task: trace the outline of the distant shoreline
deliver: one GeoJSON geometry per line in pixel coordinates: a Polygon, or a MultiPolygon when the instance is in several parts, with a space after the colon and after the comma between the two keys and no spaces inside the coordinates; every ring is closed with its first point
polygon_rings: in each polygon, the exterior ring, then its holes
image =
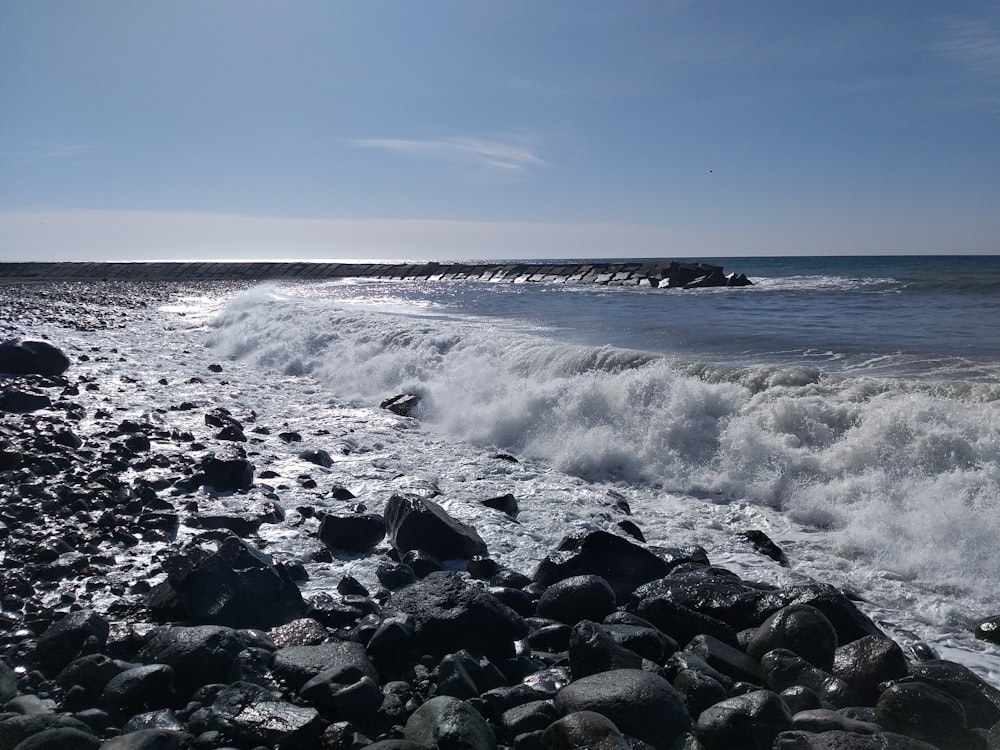
{"type": "Polygon", "coordinates": [[[515,283],[537,282],[556,283],[588,283],[611,286],[641,286],[681,288],[729,286],[744,286],[750,283],[743,274],[725,274],[722,265],[667,260],[642,262],[547,263],[349,263],[300,261],[290,262],[264,261],[238,262],[183,261],[173,262],[38,262],[0,263],[0,283],[66,281],[125,280],[133,281],[250,280],[304,280],[313,281],[341,278],[368,278],[390,280],[470,280],[515,283]]]}

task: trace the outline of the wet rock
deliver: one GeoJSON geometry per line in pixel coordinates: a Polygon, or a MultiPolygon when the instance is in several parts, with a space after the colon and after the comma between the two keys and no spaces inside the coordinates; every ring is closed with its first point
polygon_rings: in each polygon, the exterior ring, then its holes
{"type": "Polygon", "coordinates": [[[315,619],[306,617],[297,619],[272,629],[268,633],[271,640],[279,649],[291,646],[297,646],[316,645],[325,641],[330,637],[331,633],[324,625],[315,619]]]}
{"type": "Polygon", "coordinates": [[[609,582],[619,601],[624,601],[639,586],[667,575],[677,560],[669,562],[643,547],[615,534],[603,531],[591,531],[565,537],[559,544],[556,550],[539,563],[533,577],[535,582],[546,587],[566,578],[582,575],[597,575],[609,582]]]}
{"type": "Polygon", "coordinates": [[[486,545],[474,528],[453,518],[442,508],[431,500],[411,495],[406,496],[394,495],[386,503],[384,514],[387,534],[394,548],[400,553],[416,549],[422,550],[441,560],[461,558],[468,559],[478,555],[488,555],[486,545]]]}
{"type": "Polygon", "coordinates": [[[814,667],[791,651],[784,649],[775,649],[764,656],[760,663],[764,678],[768,686],[779,692],[793,686],[803,685],[815,691],[822,700],[838,708],[860,704],[859,698],[846,682],[835,676],[814,667]]]}
{"type": "Polygon", "coordinates": [[[243,682],[236,682],[221,689],[211,706],[197,711],[189,719],[189,726],[197,733],[216,731],[238,743],[247,747],[264,746],[288,750],[314,746],[318,741],[323,725],[319,714],[314,708],[295,705],[282,699],[281,694],[256,685],[243,682]]]}
{"type": "Polygon", "coordinates": [[[789,563],[785,554],[764,532],[756,529],[752,529],[737,534],[737,536],[743,539],[756,551],[774,560],[784,567],[788,567],[789,563]]]}
{"type": "Polygon", "coordinates": [[[63,714],[47,713],[49,714],[20,715],[0,714],[0,747],[5,749],[14,748],[31,737],[49,731],[58,729],[75,731],[93,736],[89,727],[84,723],[72,717],[63,714]]]}
{"type": "Polygon", "coordinates": [[[694,728],[695,734],[706,750],[770,750],[778,734],[793,728],[792,717],[784,703],[776,693],[760,690],[727,699],[703,711],[699,717],[694,728]]]}
{"type": "Polygon", "coordinates": [[[984,681],[969,669],[963,665],[945,660],[931,660],[914,665],[911,669],[911,678],[943,691],[960,702],[965,712],[970,727],[989,728],[1000,722],[1000,690],[984,681]]]}
{"type": "Polygon", "coordinates": [[[192,480],[194,486],[207,485],[219,492],[228,492],[246,490],[253,486],[254,466],[247,460],[246,455],[242,448],[235,444],[223,448],[216,452],[208,455],[203,461],[199,471],[192,480]]]}
{"type": "Polygon", "coordinates": [[[788,649],[819,669],[829,671],[832,667],[837,646],[837,635],[831,623],[822,612],[808,605],[797,604],[785,607],[768,617],[747,644],[746,652],[750,657],[759,660],[768,652],[780,648],[788,649]]]}
{"type": "Polygon", "coordinates": [[[21,414],[33,412],[50,407],[52,402],[49,397],[43,394],[35,393],[17,388],[6,388],[0,394],[0,412],[5,412],[21,414]]]}
{"type": "Polygon", "coordinates": [[[185,732],[161,728],[151,728],[135,731],[131,731],[109,740],[100,746],[100,750],[185,750],[193,744],[194,738],[185,732]]]}
{"type": "Polygon", "coordinates": [[[320,525],[319,534],[320,539],[331,548],[356,553],[364,552],[374,547],[385,537],[386,525],[383,517],[376,514],[337,513],[325,515],[320,525]]]}
{"type": "Polygon", "coordinates": [[[876,706],[876,720],[884,729],[952,750],[986,750],[985,740],[979,735],[969,731],[965,712],[960,703],[949,695],[929,685],[917,682],[894,684],[882,693],[876,706]]]}
{"type": "Polygon", "coordinates": [[[996,644],[1000,644],[1000,614],[982,619],[973,626],[972,631],[976,638],[996,644]]]}
{"type": "Polygon", "coordinates": [[[85,703],[93,704],[97,702],[109,680],[122,672],[123,668],[109,657],[103,654],[91,654],[74,660],[56,676],[55,683],[67,691],[75,685],[78,689],[78,699],[85,703]]]}
{"type": "Polygon", "coordinates": [[[581,620],[572,628],[568,645],[570,669],[575,680],[586,676],[615,669],[643,669],[643,659],[636,653],[620,645],[597,623],[587,620],[581,620]]]}
{"type": "Polygon", "coordinates": [[[833,730],[818,734],[800,730],[794,730],[780,733],[773,746],[773,750],[941,750],[932,745],[898,735],[886,733],[876,736],[833,730]]]}
{"type": "Polygon", "coordinates": [[[593,711],[606,717],[622,732],[659,748],[669,748],[690,726],[690,718],[681,696],[665,679],[648,671],[626,669],[603,672],[575,680],[561,689],[555,697],[555,706],[565,714],[581,711],[593,711]]]}
{"type": "Polygon", "coordinates": [[[282,624],[305,614],[305,606],[298,588],[283,567],[274,563],[268,556],[236,537],[226,537],[214,552],[201,547],[193,547],[163,563],[167,573],[167,584],[176,595],[187,617],[195,622],[236,627],[267,629],[282,624]]]}
{"type": "Polygon", "coordinates": [[[248,537],[257,532],[262,524],[263,519],[251,515],[234,513],[202,513],[187,520],[186,524],[193,527],[209,530],[225,529],[241,537],[248,537]]]}
{"type": "Polygon", "coordinates": [[[693,638],[702,634],[709,635],[735,648],[738,644],[737,633],[728,625],[720,620],[676,603],[666,596],[654,595],[640,599],[632,608],[635,614],[648,621],[657,628],[681,644],[686,644],[693,638]]]}
{"type": "Polygon", "coordinates": [[[581,711],[571,713],[551,723],[544,731],[541,740],[543,747],[547,750],[629,750],[632,746],[624,737],[612,721],[601,714],[591,711],[581,711]]]}
{"type": "Polygon", "coordinates": [[[111,630],[108,621],[100,615],[90,610],[77,610],[66,615],[49,626],[39,639],[34,655],[35,661],[46,675],[54,676],[80,654],[82,649],[88,644],[92,652],[102,651],[111,630]]]}
{"type": "Polygon", "coordinates": [[[298,691],[309,681],[321,673],[337,670],[353,669],[359,674],[378,680],[378,674],[361,644],[345,641],[333,641],[316,645],[294,646],[280,649],[274,653],[271,663],[271,671],[293,691],[298,691]]]}
{"type": "Polygon", "coordinates": [[[585,619],[599,622],[614,610],[616,605],[615,593],[607,581],[599,576],[590,574],[570,577],[553,583],[544,591],[537,604],[537,615],[572,625],[585,619]]]}
{"type": "Polygon", "coordinates": [[[690,669],[685,669],[680,671],[674,679],[673,686],[681,696],[691,716],[696,717],[709,707],[726,699],[727,695],[726,688],[718,681],[706,674],[690,669]]]}
{"type": "Polygon", "coordinates": [[[113,715],[123,715],[128,716],[140,712],[164,708],[174,703],[175,693],[173,684],[174,672],[172,668],[164,664],[149,664],[125,670],[112,678],[104,688],[101,699],[101,707],[113,715]]]}
{"type": "Polygon", "coordinates": [[[406,740],[428,748],[461,748],[461,750],[497,750],[497,741],[492,729],[482,716],[469,703],[447,696],[433,697],[421,705],[407,720],[404,730],[404,736],[406,740]]]}
{"type": "Polygon", "coordinates": [[[400,394],[383,400],[380,404],[380,408],[388,410],[398,415],[406,417],[415,417],[421,400],[418,395],[410,394],[400,394]]]}
{"type": "MultiPolygon", "coordinates": [[[[831,671],[834,675],[845,681],[855,692],[863,705],[874,706],[880,693],[880,684],[905,677],[909,671],[908,663],[900,646],[890,639],[873,636],[867,636],[839,647],[835,653],[834,662],[831,671]]],[[[999,713],[996,720],[1000,720],[999,713]]]]}
{"type": "Polygon", "coordinates": [[[414,625],[414,638],[417,647],[428,653],[439,655],[455,652],[463,648],[490,656],[497,654],[506,655],[511,652],[513,642],[527,635],[527,627],[522,617],[482,589],[466,583],[459,574],[452,572],[437,572],[396,592],[387,606],[399,614],[411,615],[414,625]]]}
{"type": "Polygon", "coordinates": [[[90,732],[72,728],[52,728],[32,735],[16,745],[15,750],[98,750],[101,746],[101,741],[90,732]]]}
{"type": "Polygon", "coordinates": [[[247,639],[234,629],[217,625],[191,626],[177,626],[158,627],[151,631],[139,655],[145,663],[158,662],[173,667],[176,685],[182,696],[188,696],[203,685],[213,683],[227,683],[239,679],[239,653],[249,645],[247,639]]]}
{"type": "Polygon", "coordinates": [[[13,670],[0,658],[0,706],[14,697],[17,693],[17,677],[13,670]]]}
{"type": "Polygon", "coordinates": [[[0,343],[0,373],[15,374],[33,374],[49,376],[61,376],[68,368],[71,362],[62,351],[48,342],[36,340],[12,339],[0,343]]]}
{"type": "Polygon", "coordinates": [[[403,554],[400,562],[405,565],[409,566],[414,572],[418,578],[424,578],[430,573],[445,570],[444,566],[433,556],[424,550],[416,549],[411,549],[403,554]]]}
{"type": "Polygon", "coordinates": [[[414,583],[418,580],[416,573],[410,566],[399,562],[386,561],[379,564],[376,569],[376,577],[379,583],[388,590],[394,591],[414,583]]]}
{"type": "Polygon", "coordinates": [[[662,664],[675,652],[679,649],[677,642],[659,630],[651,626],[634,625],[613,623],[609,624],[606,619],[603,626],[606,633],[622,646],[657,664],[662,664]]]}
{"type": "Polygon", "coordinates": [[[370,721],[375,717],[383,702],[383,695],[375,679],[355,666],[345,665],[321,672],[312,678],[299,689],[299,697],[317,707],[326,720],[349,720],[364,724],[370,721]]]}
{"type": "Polygon", "coordinates": [[[560,714],[550,700],[536,700],[509,709],[503,713],[497,723],[504,738],[509,742],[519,735],[545,730],[560,719],[560,714]]]}
{"type": "Polygon", "coordinates": [[[833,731],[851,732],[856,734],[873,735],[881,732],[881,727],[874,723],[855,720],[829,709],[813,709],[793,714],[793,724],[795,729],[818,733],[833,731]]]}
{"type": "Polygon", "coordinates": [[[320,449],[311,449],[300,452],[299,457],[300,459],[325,468],[331,468],[334,463],[332,456],[327,451],[320,449]]]}
{"type": "Polygon", "coordinates": [[[744,652],[708,635],[697,635],[686,645],[685,650],[700,657],[713,668],[735,680],[759,685],[763,682],[760,665],[744,652]]]}
{"type": "Polygon", "coordinates": [[[508,493],[501,496],[485,499],[481,501],[482,505],[502,512],[512,519],[516,519],[519,512],[519,508],[516,499],[513,494],[508,493]]]}

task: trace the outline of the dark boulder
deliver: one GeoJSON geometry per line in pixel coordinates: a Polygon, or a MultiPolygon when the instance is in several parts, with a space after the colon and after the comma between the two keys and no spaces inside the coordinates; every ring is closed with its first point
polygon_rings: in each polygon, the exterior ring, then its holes
{"type": "Polygon", "coordinates": [[[756,529],[752,529],[738,533],[737,536],[741,538],[753,549],[759,553],[768,557],[779,563],[782,567],[788,567],[789,563],[785,554],[778,545],[773,542],[763,531],[756,529]]]}
{"type": "Polygon", "coordinates": [[[706,750],[771,750],[776,738],[780,733],[793,729],[792,716],[778,694],[760,689],[722,701],[703,711],[698,718],[693,731],[706,750]]]}
{"type": "Polygon", "coordinates": [[[324,719],[334,721],[349,720],[363,724],[370,721],[375,717],[383,702],[383,695],[377,683],[377,674],[374,678],[359,667],[352,665],[342,665],[322,672],[313,677],[299,689],[298,693],[301,698],[319,709],[324,719]]]}
{"type": "Polygon", "coordinates": [[[670,748],[690,727],[690,718],[681,695],[662,677],[644,670],[624,669],[599,673],[575,680],[558,691],[555,700],[556,707],[565,714],[581,711],[593,711],[606,717],[623,733],[648,743],[659,750],[670,748]]]}
{"type": "Polygon", "coordinates": [[[677,642],[659,630],[651,626],[617,623],[608,623],[606,619],[603,625],[605,632],[620,645],[657,664],[663,665],[671,654],[675,653],[679,648],[677,642]]]}
{"type": "Polygon", "coordinates": [[[632,746],[621,733],[612,721],[602,714],[591,711],[579,711],[571,713],[552,723],[544,730],[541,741],[545,750],[630,750],[632,746]]]}
{"type": "Polygon", "coordinates": [[[14,750],[98,750],[102,745],[101,741],[91,732],[68,727],[66,728],[51,728],[30,736],[14,746],[14,750]]]}
{"type": "Polygon", "coordinates": [[[560,714],[550,700],[535,700],[509,709],[502,714],[497,724],[501,731],[502,736],[509,742],[514,740],[517,736],[531,732],[537,732],[544,731],[560,719],[560,714]]]}
{"type": "Polygon", "coordinates": [[[299,454],[300,459],[325,468],[331,468],[334,462],[332,457],[327,451],[320,449],[308,449],[299,454]]]}
{"type": "Polygon", "coordinates": [[[962,704],[970,727],[989,728],[1000,722],[1000,690],[983,680],[964,665],[945,660],[932,660],[913,665],[911,669],[911,678],[932,686],[950,695],[962,704]]]}
{"type": "Polygon", "coordinates": [[[48,376],[61,376],[68,368],[71,362],[58,348],[45,341],[12,339],[0,343],[0,373],[13,374],[34,374],[48,376]]]}
{"type": "MultiPolygon", "coordinates": [[[[52,730],[72,730],[94,736],[87,725],[83,722],[68,715],[52,713],[46,713],[26,715],[5,713],[0,715],[0,746],[5,750],[16,747],[30,738],[52,730]]],[[[53,747],[62,747],[57,744],[53,747]]]]}
{"type": "Polygon", "coordinates": [[[808,605],[796,604],[780,609],[765,620],[747,644],[747,654],[758,661],[768,652],[780,648],[788,649],[819,669],[829,671],[832,667],[837,644],[837,636],[832,624],[822,612],[808,605]]]}
{"type": "Polygon", "coordinates": [[[838,730],[831,730],[818,734],[802,730],[792,730],[778,735],[772,750],[941,750],[933,745],[892,733],[883,733],[879,735],[870,735],[838,730]]]}
{"type": "MultiPolygon", "coordinates": [[[[880,693],[880,684],[905,677],[909,671],[908,663],[900,646],[890,639],[873,636],[866,636],[840,647],[836,650],[831,673],[845,681],[854,690],[863,705],[874,706],[880,693]]],[[[1000,720],[999,713],[996,720],[1000,720]]]]}
{"type": "Polygon", "coordinates": [[[201,547],[192,547],[166,561],[167,583],[188,618],[194,622],[238,628],[255,628],[266,629],[286,623],[305,614],[305,606],[298,588],[284,568],[258,549],[235,537],[226,537],[214,552],[201,547]]]}
{"type": "Polygon", "coordinates": [[[90,610],[79,610],[69,613],[49,626],[41,636],[38,641],[34,656],[37,664],[45,674],[54,676],[76,658],[88,643],[91,653],[103,650],[110,631],[109,623],[104,617],[90,610]]]}
{"type": "Polygon", "coordinates": [[[644,666],[642,657],[617,643],[599,624],[588,620],[581,620],[572,629],[569,640],[568,647],[570,670],[574,680],[601,672],[617,669],[642,669],[644,666]]]}
{"type": "Polygon", "coordinates": [[[431,500],[411,495],[393,495],[386,503],[384,514],[387,535],[394,548],[400,553],[417,549],[422,550],[441,560],[462,558],[467,559],[480,555],[489,555],[486,545],[473,527],[453,518],[442,508],[431,500]]]}
{"type": "Polygon", "coordinates": [[[17,388],[6,388],[0,394],[0,412],[5,412],[19,414],[24,414],[51,407],[51,401],[49,397],[43,394],[35,393],[17,388]]]}
{"type": "Polygon", "coordinates": [[[172,668],[164,664],[149,664],[124,670],[109,681],[102,692],[101,707],[113,716],[130,716],[137,713],[165,708],[173,704],[176,696],[173,683],[174,673],[172,668]]]}
{"type": "Polygon", "coordinates": [[[584,620],[590,620],[598,622],[615,610],[616,602],[615,592],[606,580],[596,575],[589,574],[566,578],[554,583],[545,590],[537,602],[537,615],[571,625],[584,620]]]}
{"type": "Polygon", "coordinates": [[[482,505],[502,512],[512,519],[516,519],[519,512],[518,504],[514,495],[509,493],[504,495],[485,499],[481,501],[482,505]]]}
{"type": "Polygon", "coordinates": [[[481,588],[465,582],[460,574],[452,572],[437,572],[396,592],[386,607],[412,617],[415,645],[424,652],[441,656],[465,648],[471,651],[488,655],[509,655],[515,642],[527,635],[527,627],[522,617],[481,588]]]}
{"type": "Polygon", "coordinates": [[[556,550],[539,563],[533,577],[535,582],[546,587],[566,578],[584,575],[598,575],[610,584],[619,601],[625,601],[638,586],[666,576],[677,561],[669,562],[651,551],[620,536],[604,531],[591,531],[565,537],[559,544],[556,550]]]}
{"type": "Polygon", "coordinates": [[[778,692],[797,685],[803,685],[815,691],[822,700],[838,708],[861,704],[859,697],[846,682],[835,676],[816,668],[794,653],[785,649],[776,649],[767,653],[760,662],[765,681],[770,688],[778,692]]]}
{"type": "Polygon", "coordinates": [[[332,641],[315,645],[295,646],[280,649],[274,653],[270,664],[272,673],[292,690],[297,692],[304,685],[319,674],[333,670],[345,670],[352,669],[359,674],[377,680],[378,676],[377,672],[361,644],[347,641],[332,641]]]}
{"type": "Polygon", "coordinates": [[[947,694],[929,685],[918,682],[907,682],[892,685],[882,693],[876,706],[876,721],[886,730],[924,741],[949,750],[986,750],[986,743],[983,737],[969,730],[965,712],[959,701],[947,694]]]}
{"type": "Polygon", "coordinates": [[[733,647],[738,645],[737,633],[723,621],[676,603],[665,596],[654,595],[642,599],[632,606],[632,611],[681,644],[687,644],[693,638],[702,634],[709,635],[733,647]]]}
{"type": "Polygon", "coordinates": [[[973,626],[972,631],[976,638],[1000,645],[1000,615],[995,615],[980,620],[973,626]]]}
{"type": "Polygon", "coordinates": [[[684,669],[679,672],[672,683],[674,687],[682,697],[690,715],[696,717],[700,715],[702,711],[726,699],[727,695],[726,689],[721,683],[705,673],[690,669],[684,669]]]}
{"type": "Polygon", "coordinates": [[[697,635],[685,646],[685,651],[692,653],[700,657],[714,669],[737,681],[758,685],[762,684],[763,680],[759,663],[741,650],[717,639],[709,635],[697,635]]]}
{"type": "Polygon", "coordinates": [[[185,732],[162,728],[149,728],[130,732],[112,738],[100,746],[100,750],[186,750],[193,745],[194,738],[185,732]]]}
{"type": "Polygon", "coordinates": [[[195,733],[217,731],[242,746],[250,747],[263,746],[289,750],[315,746],[319,739],[323,724],[319,714],[314,708],[295,705],[284,700],[279,693],[251,683],[235,682],[221,689],[211,706],[197,710],[190,716],[189,725],[195,733]]]}
{"type": "Polygon", "coordinates": [[[192,626],[167,626],[155,628],[148,636],[140,655],[145,663],[159,662],[173,667],[175,684],[183,697],[189,696],[203,685],[213,683],[225,684],[240,679],[239,653],[249,646],[247,637],[232,628],[214,625],[192,626]]]}
{"type": "Polygon", "coordinates": [[[438,696],[427,701],[414,711],[405,723],[404,738],[408,741],[429,748],[464,750],[496,750],[497,742],[493,730],[484,718],[468,703],[449,696],[438,696]]]}
{"type": "Polygon", "coordinates": [[[385,537],[386,527],[384,518],[377,514],[340,513],[324,515],[319,530],[319,538],[331,548],[347,552],[358,553],[366,551],[374,547],[385,537]]]}

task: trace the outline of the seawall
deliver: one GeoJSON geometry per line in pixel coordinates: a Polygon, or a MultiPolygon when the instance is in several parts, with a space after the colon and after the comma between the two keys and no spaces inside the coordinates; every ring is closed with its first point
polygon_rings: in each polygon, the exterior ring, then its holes
{"type": "Polygon", "coordinates": [[[752,283],[742,274],[725,274],[721,266],[702,263],[667,261],[567,264],[519,263],[404,263],[390,264],[364,263],[251,261],[247,262],[181,262],[0,262],[0,279],[9,282],[27,281],[144,280],[154,281],[227,280],[318,280],[342,278],[437,280],[461,279],[513,283],[537,282],[554,283],[589,283],[613,286],[641,285],[657,287],[688,288],[715,286],[744,286],[752,283]]]}

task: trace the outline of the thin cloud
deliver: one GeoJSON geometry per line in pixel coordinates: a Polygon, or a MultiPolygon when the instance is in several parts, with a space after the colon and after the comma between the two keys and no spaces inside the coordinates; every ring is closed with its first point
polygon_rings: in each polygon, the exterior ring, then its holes
{"type": "Polygon", "coordinates": [[[521,173],[533,168],[543,168],[548,164],[530,147],[522,143],[466,137],[422,140],[410,139],[357,139],[350,141],[355,147],[376,149],[410,157],[437,160],[475,166],[508,173],[521,173]]]}
{"type": "Polygon", "coordinates": [[[961,62],[974,72],[985,76],[995,81],[1000,81],[1000,26],[986,21],[968,21],[955,24],[949,38],[942,46],[942,50],[951,57],[961,62]]]}

